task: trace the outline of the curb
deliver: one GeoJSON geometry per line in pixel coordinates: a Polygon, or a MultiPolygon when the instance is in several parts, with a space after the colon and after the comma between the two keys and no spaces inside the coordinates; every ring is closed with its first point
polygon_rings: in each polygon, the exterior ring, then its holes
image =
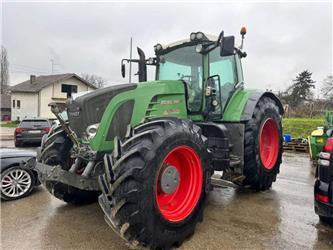
{"type": "Polygon", "coordinates": [[[12,135],[1,135],[0,137],[0,141],[13,140],[14,138],[14,136],[12,135]]]}

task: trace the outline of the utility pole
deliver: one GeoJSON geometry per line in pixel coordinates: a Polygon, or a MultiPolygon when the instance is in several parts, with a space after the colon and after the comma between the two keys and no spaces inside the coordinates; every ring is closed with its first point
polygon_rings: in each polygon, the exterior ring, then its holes
{"type": "Polygon", "coordinates": [[[131,74],[132,70],[132,36],[130,39],[130,60],[129,75],[129,83],[131,83],[131,76],[132,72],[131,74]]]}

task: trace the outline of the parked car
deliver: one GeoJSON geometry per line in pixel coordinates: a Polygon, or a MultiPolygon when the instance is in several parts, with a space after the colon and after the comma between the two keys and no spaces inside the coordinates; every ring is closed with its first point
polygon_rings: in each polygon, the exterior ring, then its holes
{"type": "Polygon", "coordinates": [[[37,173],[36,171],[32,170],[25,164],[28,160],[32,161],[36,161],[36,152],[28,151],[24,150],[10,149],[0,149],[1,171],[1,182],[0,187],[2,200],[13,200],[17,199],[22,198],[29,195],[35,186],[40,184],[37,173]]]}
{"type": "Polygon", "coordinates": [[[333,224],[333,137],[327,139],[326,143],[323,148],[323,152],[319,153],[318,167],[316,175],[315,187],[314,188],[315,207],[315,211],[319,216],[322,221],[328,223],[333,224]]]}
{"type": "Polygon", "coordinates": [[[15,145],[16,147],[20,147],[24,145],[26,143],[36,143],[40,144],[42,139],[43,135],[48,133],[51,127],[51,122],[47,119],[35,118],[33,119],[26,119],[22,120],[18,127],[15,130],[14,135],[15,145]]]}

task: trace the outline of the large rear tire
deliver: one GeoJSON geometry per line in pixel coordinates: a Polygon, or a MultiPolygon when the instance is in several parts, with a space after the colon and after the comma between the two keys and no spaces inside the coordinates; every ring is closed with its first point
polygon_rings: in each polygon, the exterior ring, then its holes
{"type": "Polygon", "coordinates": [[[281,117],[279,113],[279,109],[277,103],[269,97],[263,97],[258,102],[253,113],[252,119],[247,122],[245,126],[244,162],[244,174],[246,177],[243,183],[257,190],[266,190],[270,188],[275,180],[279,170],[282,159],[283,146],[282,133],[281,117]]]}
{"type": "MultiPolygon", "coordinates": [[[[71,164],[70,155],[70,151],[73,145],[71,141],[65,131],[61,131],[57,131],[58,134],[52,137],[46,138],[42,146],[41,151],[41,156],[39,160],[44,163],[51,166],[61,165],[62,169],[67,170],[70,168],[71,164]]],[[[79,189],[57,181],[46,181],[45,186],[48,191],[57,198],[66,202],[79,205],[92,203],[97,201],[98,196],[101,192],[93,191],[88,191],[79,189]]]]}
{"type": "Polygon", "coordinates": [[[135,129],[134,135],[114,149],[114,153],[106,157],[106,174],[100,179],[101,187],[104,193],[100,198],[100,203],[106,215],[106,220],[119,235],[133,245],[149,246],[153,249],[168,249],[175,245],[179,245],[188,237],[193,234],[197,222],[202,220],[206,193],[209,189],[211,173],[206,162],[207,158],[206,140],[201,134],[201,130],[191,122],[178,119],[166,118],[147,123],[135,129]]]}

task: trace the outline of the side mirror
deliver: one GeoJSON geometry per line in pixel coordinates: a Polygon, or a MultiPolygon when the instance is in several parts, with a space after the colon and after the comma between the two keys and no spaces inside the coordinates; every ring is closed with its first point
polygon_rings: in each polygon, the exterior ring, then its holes
{"type": "Polygon", "coordinates": [[[234,54],[235,43],[235,39],[234,36],[230,36],[226,37],[223,37],[221,41],[220,50],[220,56],[230,56],[234,54]]]}
{"type": "Polygon", "coordinates": [[[125,67],[125,65],[122,61],[121,68],[121,74],[124,79],[125,76],[125,70],[126,72],[125,67]]]}

